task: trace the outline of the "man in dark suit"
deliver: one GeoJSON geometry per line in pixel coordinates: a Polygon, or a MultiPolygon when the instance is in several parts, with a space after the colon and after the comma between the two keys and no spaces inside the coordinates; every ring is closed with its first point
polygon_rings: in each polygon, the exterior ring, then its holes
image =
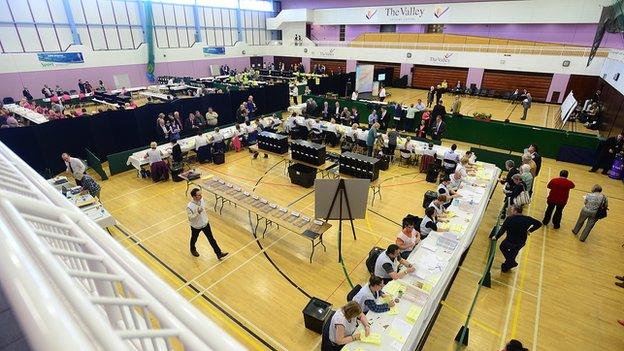
{"type": "Polygon", "coordinates": [[[432,139],[435,140],[441,140],[443,134],[444,134],[446,127],[445,123],[442,120],[441,116],[439,114],[436,118],[436,122],[433,124],[432,129],[432,139]]]}
{"type": "Polygon", "coordinates": [[[434,118],[438,117],[439,116],[443,118],[446,116],[446,110],[442,100],[439,100],[432,110],[431,117],[434,118]]]}
{"type": "Polygon", "coordinates": [[[25,98],[29,101],[33,100],[33,97],[29,91],[27,87],[24,87],[22,92],[24,97],[25,98]]]}
{"type": "Polygon", "coordinates": [[[614,161],[616,155],[623,150],[624,146],[624,137],[623,133],[619,133],[616,137],[611,137],[607,139],[604,143],[599,156],[595,159],[597,160],[590,170],[590,172],[595,172],[601,168],[603,169],[602,173],[606,175],[611,168],[614,161]]]}

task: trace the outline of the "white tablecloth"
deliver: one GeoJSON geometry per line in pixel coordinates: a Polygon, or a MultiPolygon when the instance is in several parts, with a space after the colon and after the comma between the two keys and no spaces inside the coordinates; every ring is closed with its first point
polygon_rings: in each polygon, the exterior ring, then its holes
{"type": "Polygon", "coordinates": [[[16,104],[7,104],[3,106],[7,110],[25,118],[37,124],[46,123],[48,120],[45,116],[39,113],[29,109],[23,107],[16,104]]]}
{"type": "Polygon", "coordinates": [[[342,351],[367,350],[379,350],[410,351],[415,349],[420,341],[441,300],[443,294],[450,282],[462,255],[471,243],[478,229],[490,197],[501,170],[490,164],[478,163],[479,170],[476,177],[472,177],[458,191],[464,196],[454,200],[449,209],[454,215],[445,226],[449,226],[449,232],[431,232],[427,238],[421,241],[407,260],[416,267],[416,271],[397,281],[391,282],[384,287],[384,291],[392,293],[396,297],[400,295],[396,290],[405,291],[396,307],[396,314],[368,312],[367,317],[371,324],[371,332],[381,334],[381,345],[359,342],[354,342],[347,345],[342,351]],[[474,186],[467,183],[478,184],[474,186]]]}

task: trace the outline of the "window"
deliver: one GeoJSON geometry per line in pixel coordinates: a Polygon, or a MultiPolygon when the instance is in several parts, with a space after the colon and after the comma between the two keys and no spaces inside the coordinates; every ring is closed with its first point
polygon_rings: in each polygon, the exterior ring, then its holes
{"type": "Polygon", "coordinates": [[[396,31],[396,25],[380,25],[380,33],[395,33],[396,31]]]}
{"type": "Polygon", "coordinates": [[[339,41],[345,41],[345,36],[346,26],[344,25],[340,25],[339,30],[339,41]]]}
{"type": "Polygon", "coordinates": [[[443,33],[444,25],[442,24],[428,24],[426,28],[426,29],[425,33],[443,33]]]}

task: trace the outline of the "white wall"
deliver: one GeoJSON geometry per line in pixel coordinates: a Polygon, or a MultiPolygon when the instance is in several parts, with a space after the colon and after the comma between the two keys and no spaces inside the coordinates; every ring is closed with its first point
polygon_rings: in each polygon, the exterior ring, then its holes
{"type": "Polygon", "coordinates": [[[595,57],[590,66],[586,67],[587,58],[576,56],[560,56],[505,54],[469,52],[452,52],[398,49],[354,48],[346,47],[323,47],[305,46],[301,47],[289,46],[262,47],[268,52],[264,55],[288,56],[366,61],[387,62],[473,68],[551,73],[594,75],[599,75],[605,58],[595,57]],[[570,67],[563,67],[563,60],[570,60],[570,67]],[[412,58],[407,57],[409,52],[412,58]]]}
{"type": "MultiPolygon", "coordinates": [[[[440,3],[370,7],[356,7],[312,10],[313,24],[326,25],[365,24],[380,24],[439,23],[443,24],[470,23],[488,24],[503,23],[597,23],[603,6],[611,5],[613,1],[605,0],[527,0],[523,1],[505,1],[454,3],[438,4],[440,3]]],[[[296,21],[291,13],[299,10],[282,10],[277,17],[285,21],[296,21]]],[[[345,3],[345,5],[358,4],[354,1],[345,3]]]]}
{"type": "Polygon", "coordinates": [[[624,51],[612,50],[609,56],[605,61],[600,73],[600,75],[606,82],[612,86],[621,93],[624,94],[624,51]],[[618,74],[620,75],[617,81],[615,79],[618,74]]]}

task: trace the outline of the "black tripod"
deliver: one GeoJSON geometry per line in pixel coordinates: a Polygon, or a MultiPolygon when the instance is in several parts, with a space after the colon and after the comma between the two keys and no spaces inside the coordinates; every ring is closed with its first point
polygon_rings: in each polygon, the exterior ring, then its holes
{"type": "Polygon", "coordinates": [[[341,248],[342,234],[342,222],[344,219],[348,219],[351,225],[352,233],[355,241],[357,239],[356,237],[354,224],[348,197],[345,184],[344,179],[340,179],[336,191],[334,195],[325,220],[327,221],[330,219],[336,200],[338,199],[339,212],[338,219],[338,262],[342,264],[343,271],[348,282],[353,289],[353,285],[349,277],[345,266],[343,260],[341,248]],[[347,210],[348,218],[343,218],[343,196],[347,210]]]}

